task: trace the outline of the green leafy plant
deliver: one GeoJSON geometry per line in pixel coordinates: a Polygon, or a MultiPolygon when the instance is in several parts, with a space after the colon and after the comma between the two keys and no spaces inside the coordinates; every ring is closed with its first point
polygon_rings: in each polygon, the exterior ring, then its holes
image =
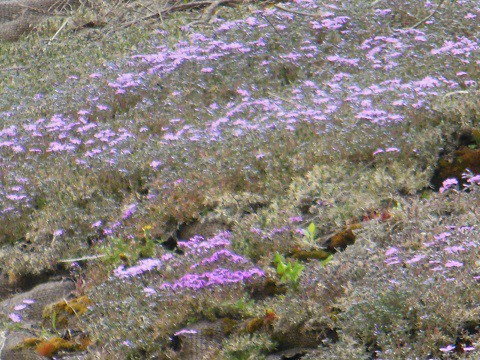
{"type": "Polygon", "coordinates": [[[298,289],[299,279],[301,274],[305,267],[305,266],[296,261],[293,263],[289,261],[287,262],[283,256],[277,252],[275,256],[274,261],[277,266],[277,274],[281,277],[281,281],[286,282],[290,282],[296,290],[298,289]]]}
{"type": "Polygon", "coordinates": [[[316,237],[317,233],[317,229],[315,223],[313,222],[312,221],[306,229],[301,229],[302,232],[304,236],[304,241],[309,245],[313,245],[315,242],[316,237]]]}
{"type": "Polygon", "coordinates": [[[102,259],[106,264],[116,265],[122,261],[127,258],[131,258],[132,252],[132,246],[126,241],[124,239],[115,237],[111,239],[109,243],[102,246],[101,250],[106,256],[102,259]]]}
{"type": "Polygon", "coordinates": [[[145,226],[143,229],[144,235],[141,239],[136,238],[129,241],[122,238],[112,238],[110,243],[103,246],[102,250],[106,256],[102,259],[106,264],[117,265],[122,262],[127,266],[131,265],[141,258],[145,258],[152,257],[155,253],[155,242],[150,233],[151,226],[145,226]]]}
{"type": "Polygon", "coordinates": [[[331,254],[325,259],[320,261],[320,264],[323,266],[325,266],[333,259],[334,255],[332,254],[331,254]]]}
{"type": "MultiPolygon", "coordinates": [[[[301,229],[302,234],[304,235],[303,242],[309,246],[314,247],[318,247],[318,244],[316,244],[318,232],[318,230],[314,222],[311,222],[307,228],[305,229],[301,229]]],[[[329,256],[319,262],[323,266],[327,265],[333,258],[333,254],[330,254],[329,256]]]]}
{"type": "Polygon", "coordinates": [[[255,300],[251,299],[245,300],[247,299],[242,298],[233,303],[233,307],[237,309],[242,311],[251,310],[253,307],[255,303],[255,300]]]}

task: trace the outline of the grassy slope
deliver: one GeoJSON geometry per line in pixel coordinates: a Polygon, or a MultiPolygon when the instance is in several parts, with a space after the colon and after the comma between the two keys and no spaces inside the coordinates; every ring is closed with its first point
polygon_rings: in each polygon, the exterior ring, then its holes
{"type": "MultiPolygon", "coordinates": [[[[273,348],[292,347],[288,332],[311,331],[316,335],[334,330],[336,341],[326,338],[322,358],[367,358],[376,350],[381,358],[446,357],[440,349],[458,341],[467,346],[476,343],[478,321],[477,258],[479,235],[478,214],[479,191],[438,193],[427,190],[440,150],[454,148],[457,133],[478,127],[476,81],[478,77],[478,33],[471,15],[480,12],[475,1],[441,5],[434,17],[416,29],[406,30],[435,10],[435,5],[376,2],[358,1],[322,5],[307,1],[284,5],[314,17],[255,5],[221,9],[213,24],[186,28],[193,14],[175,14],[164,21],[113,30],[123,18],[106,18],[112,24],[101,30],[82,33],[62,32],[51,45],[43,41],[61,21],[45,24],[40,33],[14,44],[1,44],[1,68],[27,67],[23,70],[8,70],[1,80],[2,166],[1,275],[13,285],[20,277],[58,271],[58,259],[108,253],[107,262],[93,262],[82,269],[87,281],[86,290],[96,303],[85,325],[98,339],[104,352],[92,350],[93,356],[121,353],[131,357],[160,356],[172,333],[197,321],[219,317],[262,318],[267,310],[276,314],[272,326],[249,334],[233,333],[218,358],[258,358],[273,348]],[[196,226],[200,234],[210,233],[207,228],[231,230],[226,247],[249,260],[241,266],[226,258],[220,264],[233,270],[259,268],[272,278],[277,278],[272,262],[276,251],[286,255],[312,248],[297,230],[314,221],[318,238],[341,230],[375,210],[388,216],[365,221],[355,228],[356,242],[324,267],[317,261],[308,261],[297,288],[288,283],[286,294],[246,303],[236,304],[243,287],[218,285],[214,297],[207,291],[172,293],[159,285],[178,281],[192,270],[188,267],[212,254],[179,255],[159,245],[179,229],[196,226]],[[165,266],[142,279],[109,277],[122,262],[133,266],[140,257],[161,258],[165,266]],[[142,288],[149,286],[158,293],[148,299],[142,288]],[[118,324],[127,313],[130,322],[118,324]],[[191,310],[200,304],[204,311],[191,310]]],[[[76,21],[100,16],[89,10],[75,14],[76,21]]]]}

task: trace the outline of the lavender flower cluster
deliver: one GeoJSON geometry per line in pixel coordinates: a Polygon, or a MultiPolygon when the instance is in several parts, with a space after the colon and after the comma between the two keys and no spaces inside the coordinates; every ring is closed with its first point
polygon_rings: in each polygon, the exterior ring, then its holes
{"type": "Polygon", "coordinates": [[[162,291],[198,290],[244,283],[264,277],[265,273],[260,268],[254,267],[250,261],[228,249],[231,245],[229,232],[222,232],[213,237],[206,239],[200,236],[195,236],[188,241],[179,243],[178,247],[184,251],[183,255],[170,253],[166,254],[159,259],[144,259],[139,261],[137,265],[127,268],[121,266],[114,270],[114,276],[123,279],[139,276],[150,271],[158,270],[165,277],[172,277],[171,281],[166,281],[155,287],[146,287],[143,291],[150,296],[162,291]],[[167,269],[172,269],[169,274],[167,269]]]}

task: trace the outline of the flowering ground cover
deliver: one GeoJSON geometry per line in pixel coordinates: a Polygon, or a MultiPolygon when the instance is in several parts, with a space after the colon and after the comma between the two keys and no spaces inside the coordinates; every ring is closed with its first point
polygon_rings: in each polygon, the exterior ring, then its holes
{"type": "MultiPolygon", "coordinates": [[[[174,13],[155,22],[145,18],[128,27],[120,20],[152,5],[136,1],[134,7],[104,3],[75,10],[65,30],[63,19],[48,20],[37,32],[16,43],[0,44],[0,163],[0,295],[21,287],[27,288],[55,274],[73,277],[92,303],[81,320],[92,341],[86,353],[89,358],[161,359],[186,358],[177,342],[180,335],[196,333],[195,323],[223,321],[221,336],[202,355],[223,359],[260,359],[279,351],[300,347],[307,349],[301,358],[362,359],[449,358],[478,357],[479,326],[478,281],[480,141],[478,87],[480,65],[477,20],[480,10],[476,1],[349,1],[298,0],[280,4],[248,3],[219,8],[208,23],[193,22],[198,13],[174,13]],[[104,24],[101,29],[81,30],[85,23],[104,24]],[[303,344],[290,334],[302,334],[303,344]]],[[[21,318],[15,313],[3,320],[5,327],[21,325],[21,318]]]]}

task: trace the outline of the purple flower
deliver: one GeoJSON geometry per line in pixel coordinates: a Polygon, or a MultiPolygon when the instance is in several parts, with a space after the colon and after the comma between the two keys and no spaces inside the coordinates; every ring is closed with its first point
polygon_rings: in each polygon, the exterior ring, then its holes
{"type": "Polygon", "coordinates": [[[176,336],[184,334],[189,334],[187,335],[193,334],[197,334],[198,332],[197,330],[191,329],[183,329],[173,334],[176,336]]]}
{"type": "Polygon", "coordinates": [[[213,271],[200,274],[187,274],[172,284],[165,283],[160,286],[160,289],[164,290],[170,288],[174,290],[179,289],[184,289],[199,290],[199,289],[211,286],[219,286],[223,285],[243,282],[248,280],[255,276],[263,277],[265,274],[262,270],[255,268],[242,271],[233,271],[230,269],[218,268],[213,271]]]}
{"type": "Polygon", "coordinates": [[[149,164],[152,168],[156,169],[158,166],[162,165],[162,162],[160,161],[153,161],[149,164]]]}
{"type": "Polygon", "coordinates": [[[476,183],[480,185],[480,174],[478,175],[476,175],[468,179],[467,182],[471,183],[473,183],[471,184],[476,183]]]}
{"type": "Polygon", "coordinates": [[[375,12],[376,15],[384,17],[391,13],[393,11],[390,9],[376,9],[375,12]]]}
{"type": "Polygon", "coordinates": [[[449,189],[453,186],[458,184],[458,180],[455,178],[449,178],[445,180],[444,180],[442,184],[442,186],[439,190],[441,194],[442,193],[449,189]]]}
{"type": "Polygon", "coordinates": [[[445,267],[449,268],[454,267],[462,267],[464,263],[452,260],[445,263],[445,267]]]}
{"type": "Polygon", "coordinates": [[[102,221],[100,220],[96,222],[91,225],[92,228],[97,228],[101,226],[102,225],[102,221]]]}
{"type": "Polygon", "coordinates": [[[156,290],[152,288],[148,287],[144,288],[143,290],[146,294],[147,296],[151,296],[155,294],[156,294],[156,290]]]}
{"type": "Polygon", "coordinates": [[[134,203],[127,206],[125,210],[123,212],[122,217],[124,220],[129,218],[130,217],[136,212],[137,204],[134,203]]]}
{"type": "Polygon", "coordinates": [[[414,82],[414,86],[415,85],[421,88],[425,88],[438,87],[440,84],[440,82],[436,79],[432,77],[428,76],[423,79],[419,81],[414,82]]]}
{"type": "Polygon", "coordinates": [[[126,278],[140,275],[145,272],[150,271],[156,268],[159,269],[162,263],[160,259],[144,259],[139,261],[137,265],[126,269],[125,270],[123,265],[114,270],[114,275],[120,278],[126,278]]]}
{"type": "Polygon", "coordinates": [[[26,196],[25,195],[9,194],[7,196],[6,194],[6,198],[13,201],[18,201],[26,198],[26,196]]]}
{"type": "Polygon", "coordinates": [[[58,229],[54,231],[53,234],[55,237],[61,236],[64,232],[62,229],[58,229]]]}
{"type": "Polygon", "coordinates": [[[448,346],[441,348],[440,347],[440,351],[445,352],[450,352],[454,350],[455,348],[455,346],[453,345],[448,345],[448,346]]]}
{"type": "Polygon", "coordinates": [[[224,258],[234,263],[246,263],[247,261],[246,259],[238,255],[237,255],[226,249],[215,252],[215,253],[211,256],[202,260],[202,261],[191,266],[190,268],[193,269],[199,266],[202,266],[210,264],[218,261],[219,259],[224,258]]]}
{"type": "Polygon", "coordinates": [[[393,257],[386,259],[385,262],[387,265],[393,265],[401,263],[400,259],[397,257],[393,257]]]}
{"type": "Polygon", "coordinates": [[[385,252],[385,256],[389,256],[399,251],[399,249],[395,247],[391,247],[385,252]]]}
{"type": "Polygon", "coordinates": [[[172,259],[173,258],[175,257],[172,254],[168,253],[164,255],[160,258],[164,261],[168,261],[172,259]]]}
{"type": "Polygon", "coordinates": [[[388,148],[384,151],[389,152],[399,152],[401,151],[397,148],[395,147],[392,147],[388,148]]]}
{"type": "Polygon", "coordinates": [[[452,235],[450,232],[444,232],[438,235],[434,235],[435,240],[444,240],[452,235]]]}
{"type": "Polygon", "coordinates": [[[331,56],[327,56],[326,58],[327,60],[332,62],[336,62],[343,65],[356,66],[358,66],[359,59],[353,58],[355,59],[350,59],[341,57],[337,55],[333,55],[331,56]]]}
{"type": "Polygon", "coordinates": [[[465,250],[466,249],[462,246],[450,246],[452,247],[448,247],[444,248],[444,251],[448,253],[455,253],[460,252],[465,250]]]}
{"type": "Polygon", "coordinates": [[[415,263],[420,261],[426,257],[426,255],[425,255],[420,254],[415,256],[411,259],[406,261],[407,264],[415,263]]]}
{"type": "Polygon", "coordinates": [[[213,237],[206,240],[201,236],[195,236],[187,242],[181,242],[177,245],[181,248],[184,248],[190,251],[195,252],[204,252],[211,249],[223,247],[230,245],[230,233],[227,231],[220,233],[213,237]]]}
{"type": "Polygon", "coordinates": [[[10,313],[12,314],[9,314],[9,318],[14,322],[17,323],[22,321],[22,317],[19,315],[14,313],[10,313]]]}

